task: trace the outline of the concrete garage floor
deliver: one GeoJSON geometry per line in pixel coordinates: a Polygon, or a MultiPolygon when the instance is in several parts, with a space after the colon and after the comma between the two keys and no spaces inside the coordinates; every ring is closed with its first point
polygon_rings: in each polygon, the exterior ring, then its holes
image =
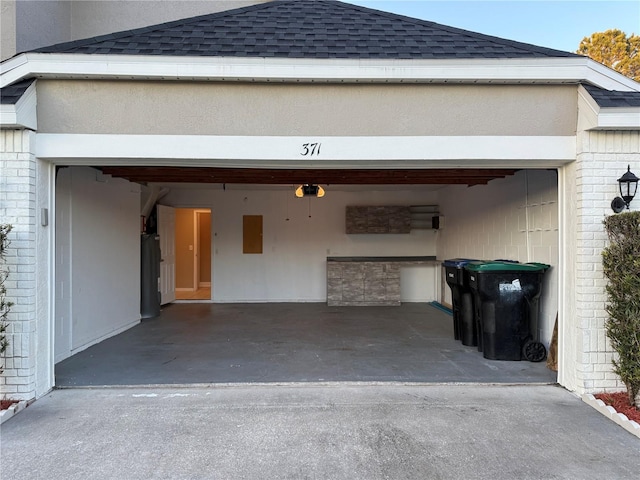
{"type": "Polygon", "coordinates": [[[407,382],[554,383],[557,376],[542,363],[493,361],[485,359],[475,347],[465,347],[453,338],[452,317],[428,304],[407,303],[399,307],[330,307],[317,303],[243,304],[194,304],[169,304],[158,318],[147,320],[125,332],[102,342],[59,363],[56,367],[56,385],[60,387],[110,385],[151,385],[271,382],[407,382]]]}

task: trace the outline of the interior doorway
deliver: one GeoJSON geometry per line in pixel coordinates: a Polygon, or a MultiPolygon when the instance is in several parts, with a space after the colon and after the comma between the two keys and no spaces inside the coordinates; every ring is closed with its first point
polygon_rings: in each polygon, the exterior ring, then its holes
{"type": "Polygon", "coordinates": [[[211,209],[198,209],[176,208],[175,232],[176,248],[176,271],[175,275],[177,300],[197,300],[204,301],[211,300],[212,294],[211,215],[211,209]]]}

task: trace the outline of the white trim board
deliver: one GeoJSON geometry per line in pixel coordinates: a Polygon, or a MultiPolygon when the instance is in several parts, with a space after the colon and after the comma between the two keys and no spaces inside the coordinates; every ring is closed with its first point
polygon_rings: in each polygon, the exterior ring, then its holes
{"type": "Polygon", "coordinates": [[[523,84],[544,83],[579,83],[585,81],[609,90],[640,91],[640,84],[586,57],[491,59],[418,59],[412,60],[268,58],[149,56],[23,53],[0,64],[0,87],[4,87],[24,78],[77,78],[204,81],[316,82],[435,83],[519,83],[523,84]]]}
{"type": "Polygon", "coordinates": [[[640,129],[640,107],[624,109],[618,108],[601,108],[598,115],[598,129],[619,130],[635,130],[640,129]]]}
{"type": "Polygon", "coordinates": [[[452,168],[468,166],[494,168],[509,166],[523,168],[555,168],[576,159],[576,136],[440,136],[422,137],[410,136],[376,137],[223,136],[183,135],[36,134],[36,156],[60,165],[115,166],[202,166],[243,168],[452,168]],[[319,152],[305,154],[305,144],[320,144],[319,152]]]}

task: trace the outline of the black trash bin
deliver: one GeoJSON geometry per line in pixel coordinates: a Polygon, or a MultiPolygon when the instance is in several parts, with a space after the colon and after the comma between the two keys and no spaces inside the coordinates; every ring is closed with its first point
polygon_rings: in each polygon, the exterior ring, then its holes
{"type": "Polygon", "coordinates": [[[499,261],[469,263],[464,267],[468,273],[469,285],[474,295],[476,319],[479,339],[479,347],[486,359],[518,361],[524,359],[535,362],[543,360],[546,356],[546,348],[538,339],[539,298],[541,293],[543,276],[550,265],[535,263],[525,264],[499,261]]]}
{"type": "Polygon", "coordinates": [[[474,315],[472,293],[466,279],[467,275],[464,268],[468,263],[479,261],[471,259],[456,258],[446,260],[442,263],[445,270],[446,281],[450,288],[452,295],[453,313],[454,339],[461,340],[462,344],[468,346],[473,346],[477,345],[477,330],[474,315]]]}
{"type": "MultiPolygon", "coordinates": [[[[465,280],[471,292],[473,312],[473,316],[472,321],[475,327],[477,334],[477,348],[481,353],[483,350],[483,341],[481,323],[481,313],[480,308],[481,304],[481,300],[479,296],[479,292],[471,287],[468,280],[469,270],[465,269],[465,280]]],[[[508,259],[497,259],[490,262],[479,260],[472,261],[475,263],[482,263],[501,262],[509,264],[519,264],[520,262],[508,259]]]]}

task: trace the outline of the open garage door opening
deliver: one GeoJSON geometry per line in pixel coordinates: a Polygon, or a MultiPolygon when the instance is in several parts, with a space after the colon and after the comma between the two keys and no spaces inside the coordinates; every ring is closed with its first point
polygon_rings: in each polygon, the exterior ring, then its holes
{"type": "MultiPolygon", "coordinates": [[[[543,363],[487,361],[475,347],[464,346],[454,339],[452,316],[431,304],[451,305],[450,289],[442,282],[440,261],[458,257],[544,262],[552,266],[545,279],[541,301],[540,338],[548,347],[557,311],[558,201],[557,177],[555,170],[525,170],[478,185],[324,185],[325,197],[295,197],[296,184],[223,184],[161,183],[159,188],[168,190],[158,202],[158,209],[171,208],[189,217],[192,229],[198,215],[210,212],[211,291],[209,303],[164,303],[160,316],[139,322],[139,260],[140,211],[150,187],[85,167],[59,169],[56,192],[58,206],[56,215],[59,299],[56,329],[56,385],[70,385],[319,381],[480,382],[555,382],[555,375],[543,363]],[[429,259],[422,263],[401,265],[398,279],[400,306],[327,306],[329,283],[327,258],[397,257],[429,259]],[[416,222],[406,233],[385,232],[347,233],[346,207],[374,207],[384,214],[384,207],[433,207],[440,224],[416,222]],[[261,253],[246,253],[246,217],[261,217],[261,253]]],[[[392,291],[395,280],[390,271],[387,284],[366,283],[363,275],[362,295],[392,291]]]]}

